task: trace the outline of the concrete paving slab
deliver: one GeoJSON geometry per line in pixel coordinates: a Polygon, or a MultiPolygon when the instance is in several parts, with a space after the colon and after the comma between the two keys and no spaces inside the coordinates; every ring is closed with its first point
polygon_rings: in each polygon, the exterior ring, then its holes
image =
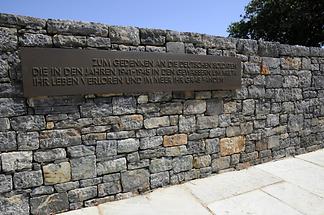
{"type": "Polygon", "coordinates": [[[280,201],[263,192],[259,190],[253,191],[236,196],[209,204],[208,207],[214,214],[219,215],[275,215],[279,214],[290,215],[301,215],[303,214],[294,209],[286,205],[280,201]]]}
{"type": "Polygon", "coordinates": [[[304,160],[315,164],[320,166],[324,167],[324,150],[320,150],[312,152],[309,153],[296,156],[296,158],[304,160]]]}
{"type": "Polygon", "coordinates": [[[286,182],[273,185],[268,186],[261,189],[263,191],[278,199],[291,207],[304,214],[311,215],[324,215],[324,199],[297,186],[286,182]]]}
{"type": "Polygon", "coordinates": [[[196,196],[202,203],[206,205],[217,200],[225,199],[226,198],[243,193],[260,188],[264,186],[280,182],[280,179],[268,173],[256,168],[252,167],[251,168],[244,170],[234,172],[230,172],[217,175],[202,179],[200,179],[186,183],[185,185],[191,190],[192,194],[196,196]]]}
{"type": "Polygon", "coordinates": [[[185,187],[180,185],[163,189],[159,189],[153,192],[141,197],[137,197],[120,201],[107,203],[99,206],[102,215],[126,215],[130,214],[135,215],[153,215],[195,215],[211,215],[211,213],[196,200],[185,187]]]}
{"type": "Polygon", "coordinates": [[[302,188],[320,196],[324,198],[324,168],[319,166],[300,159],[294,158],[286,159],[274,162],[271,162],[256,166],[255,168],[265,171],[278,177],[286,181],[301,187],[302,188]]]}

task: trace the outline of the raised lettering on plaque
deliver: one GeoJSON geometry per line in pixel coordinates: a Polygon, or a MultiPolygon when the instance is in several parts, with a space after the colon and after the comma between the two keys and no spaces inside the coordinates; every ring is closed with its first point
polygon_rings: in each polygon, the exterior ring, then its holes
{"type": "Polygon", "coordinates": [[[123,52],[117,51],[95,50],[63,49],[45,48],[22,48],[21,53],[24,93],[26,97],[54,95],[102,94],[109,93],[138,92],[176,91],[220,90],[236,89],[241,87],[241,63],[239,59],[228,57],[207,56],[183,54],[150,53],[136,52],[123,52]]]}

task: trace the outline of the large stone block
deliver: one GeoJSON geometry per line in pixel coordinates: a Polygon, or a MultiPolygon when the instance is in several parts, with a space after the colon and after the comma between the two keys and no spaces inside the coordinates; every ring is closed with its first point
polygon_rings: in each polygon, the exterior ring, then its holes
{"type": "Polygon", "coordinates": [[[141,28],[140,31],[141,40],[141,44],[148,45],[164,45],[165,43],[165,37],[166,33],[165,30],[155,29],[147,29],[141,28]]]}
{"type": "Polygon", "coordinates": [[[40,134],[40,148],[54,148],[72,146],[81,144],[81,137],[79,131],[75,129],[65,129],[63,130],[58,130],[42,131],[40,134]]]}
{"type": "Polygon", "coordinates": [[[123,44],[135,45],[139,45],[140,44],[140,40],[139,29],[138,29],[134,27],[129,27],[115,26],[111,26],[109,29],[109,36],[111,40],[112,43],[123,44]]]}
{"type": "MultiPolygon", "coordinates": [[[[1,174],[0,177],[0,193],[8,192],[12,190],[13,188],[12,181],[12,177],[11,175],[7,175],[1,174]]],[[[0,201],[1,202],[1,199],[0,201]]],[[[1,206],[0,207],[1,209],[1,206]]],[[[1,205],[1,203],[0,204],[1,205]]]]}
{"type": "Polygon", "coordinates": [[[29,206],[29,200],[27,196],[25,195],[15,195],[8,198],[4,197],[5,196],[0,196],[0,209],[1,215],[25,215],[30,213],[29,206]]]}
{"type": "Polygon", "coordinates": [[[101,141],[97,141],[96,152],[97,158],[108,158],[117,155],[117,141],[115,140],[105,140],[101,141]]]}
{"type": "Polygon", "coordinates": [[[70,47],[68,48],[75,47],[85,47],[86,45],[86,37],[84,36],[80,36],[62,35],[54,35],[53,39],[53,43],[55,47],[70,47]]]}
{"type": "Polygon", "coordinates": [[[91,146],[79,145],[78,146],[74,146],[70,147],[67,148],[68,154],[69,157],[74,158],[79,157],[83,157],[87,156],[94,155],[96,150],[95,146],[91,146]]]}
{"type": "Polygon", "coordinates": [[[245,148],[245,137],[243,136],[236,136],[238,137],[224,138],[220,139],[220,152],[222,156],[225,156],[233,154],[242,152],[245,148]]]}
{"type": "Polygon", "coordinates": [[[210,166],[211,162],[211,158],[210,155],[204,155],[202,156],[194,157],[193,162],[193,167],[196,168],[202,168],[210,166]]]}
{"type": "Polygon", "coordinates": [[[152,174],[151,175],[151,181],[150,179],[151,187],[153,188],[162,187],[168,185],[170,183],[170,179],[169,172],[158,172],[160,173],[152,174]]]}
{"type": "Polygon", "coordinates": [[[218,123],[218,116],[198,116],[197,119],[197,128],[200,129],[214,128],[217,127],[218,123]]]}
{"type": "Polygon", "coordinates": [[[109,195],[111,195],[119,193],[123,190],[122,189],[121,185],[119,181],[111,181],[106,183],[100,184],[98,186],[98,196],[101,197],[109,195]]]}
{"type": "Polygon", "coordinates": [[[28,151],[24,152],[18,152],[2,153],[1,156],[2,166],[2,170],[5,172],[11,172],[18,171],[26,169],[31,169],[32,167],[32,153],[31,151],[28,151]]]}
{"type": "Polygon", "coordinates": [[[49,162],[66,158],[66,153],[65,149],[61,148],[56,148],[58,149],[52,149],[44,151],[38,151],[34,152],[34,159],[35,161],[40,163],[49,162]]]}
{"type": "Polygon", "coordinates": [[[43,171],[45,184],[54,184],[67,182],[71,180],[71,167],[69,162],[60,162],[62,163],[49,164],[45,166],[43,166],[43,171]]]}
{"type": "Polygon", "coordinates": [[[196,129],[196,117],[194,116],[182,116],[182,114],[179,118],[179,132],[184,133],[190,133],[195,131],[196,129]]]}
{"type": "Polygon", "coordinates": [[[221,170],[226,169],[230,167],[231,157],[229,156],[225,156],[227,157],[221,157],[213,160],[212,163],[212,170],[213,172],[217,172],[221,170]]]}
{"type": "Polygon", "coordinates": [[[185,53],[185,49],[184,44],[183,42],[167,42],[166,45],[166,51],[170,53],[180,54],[184,54],[185,53]]]}
{"type": "Polygon", "coordinates": [[[28,171],[15,173],[13,179],[14,183],[14,187],[17,189],[21,189],[35,187],[39,186],[43,184],[43,178],[41,169],[36,171],[28,171]]]}
{"type": "Polygon", "coordinates": [[[126,170],[126,159],[124,158],[118,158],[118,159],[101,162],[97,163],[97,173],[98,175],[102,175],[112,173],[119,172],[125,170],[126,170]]]}
{"type": "Polygon", "coordinates": [[[151,163],[149,167],[151,173],[154,173],[166,171],[172,169],[172,160],[170,159],[164,158],[160,158],[162,159],[155,159],[151,160],[151,163]]]}
{"type": "Polygon", "coordinates": [[[94,156],[85,156],[87,157],[83,157],[72,159],[71,159],[72,179],[75,180],[85,179],[92,178],[96,177],[97,173],[96,166],[96,157],[94,156]]]}
{"type": "Polygon", "coordinates": [[[91,186],[93,187],[89,187],[81,188],[69,191],[68,194],[69,202],[73,203],[76,202],[82,202],[89,199],[94,198],[97,196],[97,187],[95,186],[91,186]]]}
{"type": "Polygon", "coordinates": [[[205,112],[206,110],[206,101],[202,100],[189,100],[184,102],[184,108],[183,112],[185,115],[196,114],[201,114],[205,112]]]}
{"type": "Polygon", "coordinates": [[[163,139],[161,136],[155,136],[151,137],[145,137],[140,139],[140,149],[145,149],[154,148],[159,146],[162,145],[163,139]]]}
{"type": "Polygon", "coordinates": [[[52,38],[53,37],[42,34],[38,34],[24,33],[23,35],[19,37],[19,45],[29,47],[52,47],[53,45],[52,38]]]}
{"type": "Polygon", "coordinates": [[[72,21],[68,20],[50,19],[49,19],[47,23],[47,29],[48,33],[53,34],[65,34],[82,35],[89,36],[93,35],[106,37],[108,34],[108,26],[102,24],[89,22],[72,21]]]}
{"type": "Polygon", "coordinates": [[[136,151],[138,150],[140,143],[139,145],[139,141],[138,139],[130,138],[129,139],[121,140],[120,139],[117,143],[117,152],[120,153],[127,153],[131,152],[136,151]]]}
{"type": "Polygon", "coordinates": [[[54,194],[50,195],[46,195],[38,197],[35,197],[30,199],[30,203],[31,213],[35,215],[45,215],[54,214],[66,211],[69,209],[69,203],[67,193],[63,192],[63,193],[54,194]]]}
{"type": "Polygon", "coordinates": [[[38,132],[28,132],[26,133],[18,133],[17,137],[18,149],[19,150],[35,150],[39,148],[39,136],[38,132]]]}
{"type": "Polygon", "coordinates": [[[87,46],[96,48],[100,48],[107,49],[111,47],[111,43],[110,38],[98,37],[88,37],[87,40],[87,46]]]}
{"type": "Polygon", "coordinates": [[[148,190],[150,186],[149,179],[150,174],[149,173],[147,170],[143,169],[137,169],[139,170],[128,171],[121,174],[121,181],[123,189],[123,192],[127,192],[139,190],[142,191],[148,190]]]}
{"type": "Polygon", "coordinates": [[[17,35],[17,30],[13,28],[10,28],[0,27],[0,42],[1,40],[0,49],[2,51],[8,51],[16,49],[17,47],[18,40],[17,35]]]}
{"type": "Polygon", "coordinates": [[[141,129],[143,126],[143,116],[141,115],[125,115],[127,116],[122,116],[120,119],[120,129],[123,130],[134,130],[141,129]]]}
{"type": "Polygon", "coordinates": [[[136,99],[133,97],[114,97],[112,101],[113,109],[113,114],[117,115],[130,114],[135,113],[136,111],[136,99]]]}
{"type": "Polygon", "coordinates": [[[21,99],[5,98],[0,98],[0,116],[3,117],[9,117],[23,115],[26,113],[26,107],[24,102],[25,101],[21,99]]]}
{"type": "Polygon", "coordinates": [[[147,129],[157,128],[159,127],[168,126],[170,125],[170,121],[168,116],[165,116],[161,117],[155,117],[149,118],[144,120],[144,127],[147,129]]]}
{"type": "Polygon", "coordinates": [[[46,24],[46,20],[44,19],[36,18],[28,16],[24,16],[9,14],[1,13],[0,16],[0,24],[6,26],[17,26],[29,29],[40,29],[44,28],[46,24]]]}
{"type": "Polygon", "coordinates": [[[36,131],[45,129],[45,120],[44,116],[38,115],[33,115],[35,116],[29,115],[28,116],[24,116],[14,117],[10,120],[12,128],[17,131],[36,131]]]}
{"type": "Polygon", "coordinates": [[[163,146],[165,147],[169,147],[183,145],[187,144],[187,139],[188,139],[186,134],[177,134],[169,136],[164,136],[163,141],[163,146]]]}
{"type": "Polygon", "coordinates": [[[12,151],[17,149],[16,135],[14,131],[13,133],[12,131],[10,132],[0,132],[0,152],[12,151]]]}
{"type": "Polygon", "coordinates": [[[193,159],[192,155],[186,155],[188,156],[178,157],[174,158],[172,162],[173,170],[176,173],[191,170],[193,166],[193,159]]]}

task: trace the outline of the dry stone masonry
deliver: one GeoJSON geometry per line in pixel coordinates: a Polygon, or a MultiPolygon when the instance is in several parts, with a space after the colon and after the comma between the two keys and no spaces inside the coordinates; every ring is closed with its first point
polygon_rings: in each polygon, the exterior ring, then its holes
{"type": "Polygon", "coordinates": [[[217,37],[202,34],[130,27],[110,26],[103,24],[35,18],[0,13],[0,210],[2,215],[18,214],[52,214],[120,199],[163,186],[172,185],[222,172],[242,169],[259,163],[316,150],[324,147],[324,49],[312,47],[292,46],[270,42],[217,37]],[[150,93],[39,97],[27,99],[23,97],[21,68],[19,53],[20,47],[41,47],[116,50],[120,51],[178,53],[205,55],[234,56],[242,60],[242,88],[234,91],[161,92],[150,93]]]}

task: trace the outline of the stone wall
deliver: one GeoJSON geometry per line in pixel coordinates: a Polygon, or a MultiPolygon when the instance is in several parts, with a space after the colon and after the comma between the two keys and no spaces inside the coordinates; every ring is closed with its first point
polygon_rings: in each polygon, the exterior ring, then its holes
{"type": "Polygon", "coordinates": [[[4,14],[0,14],[0,175],[0,214],[45,214],[56,213],[120,199],[160,187],[172,185],[222,172],[242,169],[257,164],[322,148],[324,135],[324,49],[285,45],[261,41],[232,39],[200,34],[130,27],[110,26],[101,24],[56,20],[48,20],[4,14]],[[234,91],[214,91],[128,94],[44,97],[23,99],[19,48],[23,46],[118,50],[123,51],[180,53],[206,55],[233,56],[242,59],[242,89],[234,91]]]}

